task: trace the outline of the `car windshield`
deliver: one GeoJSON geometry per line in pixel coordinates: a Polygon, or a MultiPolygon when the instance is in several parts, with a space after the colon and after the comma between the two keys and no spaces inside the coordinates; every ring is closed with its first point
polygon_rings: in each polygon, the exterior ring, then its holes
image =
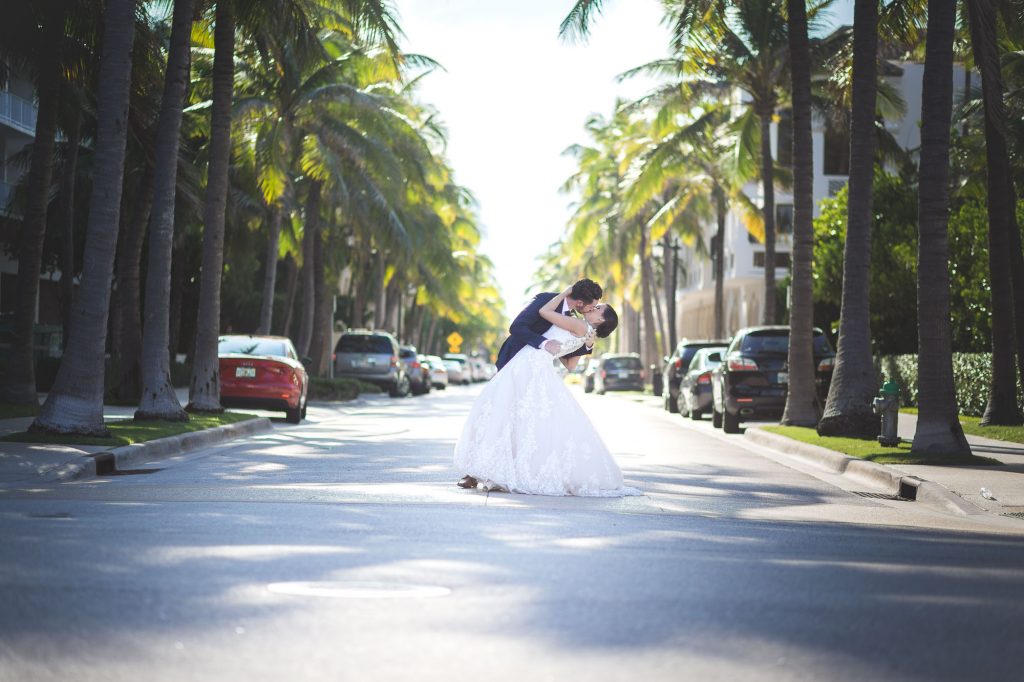
{"type": "Polygon", "coordinates": [[[632,357],[626,357],[624,358],[611,358],[603,360],[603,367],[606,369],[640,369],[642,366],[640,359],[632,357]]]}
{"type": "MultiPolygon", "coordinates": [[[[789,334],[787,330],[772,331],[751,333],[744,336],[739,349],[741,353],[769,353],[788,354],[789,334]]],[[[832,351],[824,334],[815,333],[814,338],[814,353],[819,355],[828,354],[832,351]]]]}
{"type": "Polygon", "coordinates": [[[722,353],[720,352],[724,349],[700,350],[695,355],[689,367],[691,369],[712,369],[721,363],[722,353]]]}
{"type": "Polygon", "coordinates": [[[286,344],[283,340],[253,338],[249,337],[220,337],[218,348],[218,354],[233,354],[275,356],[287,356],[286,344]]]}
{"type": "Polygon", "coordinates": [[[381,336],[358,334],[348,334],[342,336],[339,340],[336,348],[336,352],[342,352],[390,354],[394,351],[388,337],[381,336]]]}
{"type": "Polygon", "coordinates": [[[417,355],[416,351],[411,349],[401,349],[399,354],[402,359],[416,359],[417,355]]]}

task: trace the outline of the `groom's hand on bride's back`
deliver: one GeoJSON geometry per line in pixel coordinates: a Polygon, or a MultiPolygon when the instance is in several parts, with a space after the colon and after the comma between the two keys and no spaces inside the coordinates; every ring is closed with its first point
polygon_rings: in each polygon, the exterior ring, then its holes
{"type": "Polygon", "coordinates": [[[557,355],[560,348],[560,343],[554,340],[548,340],[543,344],[543,348],[548,352],[553,355],[557,355]]]}

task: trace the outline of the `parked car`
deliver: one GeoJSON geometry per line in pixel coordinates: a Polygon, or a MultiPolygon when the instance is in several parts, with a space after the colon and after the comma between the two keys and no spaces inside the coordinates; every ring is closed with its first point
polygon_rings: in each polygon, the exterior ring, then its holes
{"type": "Polygon", "coordinates": [[[600,366],[600,358],[590,358],[585,367],[583,373],[583,385],[585,394],[593,392],[595,384],[595,376],[600,366]]]}
{"type": "Polygon", "coordinates": [[[693,357],[699,349],[711,347],[723,347],[728,345],[729,340],[691,339],[684,339],[677,346],[672,355],[665,358],[662,370],[662,392],[664,408],[671,413],[676,413],[680,411],[679,397],[680,383],[683,377],[687,372],[693,357]]]}
{"type": "Polygon", "coordinates": [[[678,400],[679,410],[684,416],[688,415],[695,420],[700,420],[703,414],[711,411],[712,403],[712,371],[719,365],[726,350],[726,346],[713,346],[699,349],[694,353],[686,372],[682,377],[678,392],[678,400]]]}
{"type": "Polygon", "coordinates": [[[594,392],[599,395],[603,394],[608,390],[644,390],[645,374],[639,354],[635,353],[627,354],[602,354],[600,368],[595,374],[594,387],[594,392]]]}
{"type": "Polygon", "coordinates": [[[401,361],[405,364],[406,372],[409,378],[410,390],[413,395],[421,395],[427,393],[431,390],[431,382],[428,368],[421,363],[419,354],[414,346],[400,346],[399,355],[401,361]]]}
{"type": "Polygon", "coordinates": [[[448,363],[452,361],[459,363],[460,372],[458,372],[459,377],[457,381],[450,376],[450,382],[454,382],[466,385],[470,384],[473,380],[472,369],[470,365],[470,360],[467,355],[460,353],[447,353],[442,356],[445,361],[446,365],[449,369],[450,374],[452,369],[448,363]]]}
{"type": "MultiPolygon", "coordinates": [[[[713,402],[713,425],[729,433],[739,433],[739,422],[751,419],[779,419],[784,410],[788,388],[788,362],[789,326],[764,326],[742,329],[736,333],[728,348],[722,363],[712,373],[713,402]]],[[[813,331],[813,350],[816,390],[821,401],[826,400],[834,364],[835,355],[822,331],[816,327],[813,331]]]]}
{"type": "Polygon", "coordinates": [[[454,384],[467,385],[470,383],[469,370],[466,364],[460,360],[452,359],[444,359],[443,362],[448,374],[449,380],[449,384],[454,384]]]}
{"type": "Polygon", "coordinates": [[[306,415],[308,388],[308,374],[301,362],[292,343],[288,338],[275,336],[225,335],[218,338],[218,352],[221,390],[220,401],[223,406],[285,411],[288,422],[299,423],[306,415]]]}
{"type": "Polygon", "coordinates": [[[446,389],[449,382],[449,376],[443,360],[439,356],[431,355],[429,356],[420,356],[425,359],[430,373],[432,387],[438,389],[446,389]]]}
{"type": "Polygon", "coordinates": [[[400,397],[410,394],[410,382],[405,363],[401,362],[399,345],[395,338],[389,333],[381,331],[359,330],[346,330],[339,338],[334,351],[334,377],[352,378],[375,384],[388,391],[392,397],[400,397]]]}

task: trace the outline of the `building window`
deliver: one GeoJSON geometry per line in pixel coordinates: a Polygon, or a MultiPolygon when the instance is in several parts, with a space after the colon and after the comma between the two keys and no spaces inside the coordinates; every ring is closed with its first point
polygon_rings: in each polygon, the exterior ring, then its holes
{"type": "Polygon", "coordinates": [[[849,161],[850,139],[847,131],[835,128],[832,124],[826,124],[824,136],[824,175],[849,175],[849,161]]]}
{"type": "MultiPolygon", "coordinates": [[[[781,268],[790,268],[791,266],[790,254],[787,252],[777,252],[775,255],[775,265],[776,269],[781,268]]],[[[760,268],[764,268],[765,262],[765,254],[761,251],[753,253],[753,259],[754,267],[760,268]]]]}
{"type": "Polygon", "coordinates": [[[776,153],[778,165],[785,167],[791,167],[793,160],[792,156],[793,134],[793,127],[792,112],[789,108],[778,113],[777,134],[777,149],[776,153]]]}
{"type": "Polygon", "coordinates": [[[776,204],[776,234],[792,234],[793,230],[793,204],[776,204]]]}

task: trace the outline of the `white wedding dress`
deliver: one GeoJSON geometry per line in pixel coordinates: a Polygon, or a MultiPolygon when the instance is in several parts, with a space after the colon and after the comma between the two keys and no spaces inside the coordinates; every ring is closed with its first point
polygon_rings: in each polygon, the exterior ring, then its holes
{"type": "MultiPolygon", "coordinates": [[[[489,381],[473,405],[455,449],[454,462],[459,472],[471,475],[487,487],[499,486],[511,492],[557,496],[616,497],[642,494],[638,489],[624,486],[621,471],[586,414],[564,384],[552,365],[553,355],[546,350],[525,346],[489,381]]],[[[554,325],[544,336],[562,343],[557,358],[572,352],[585,343],[592,344],[596,333],[591,326],[584,337],[577,337],[554,325]]]]}

